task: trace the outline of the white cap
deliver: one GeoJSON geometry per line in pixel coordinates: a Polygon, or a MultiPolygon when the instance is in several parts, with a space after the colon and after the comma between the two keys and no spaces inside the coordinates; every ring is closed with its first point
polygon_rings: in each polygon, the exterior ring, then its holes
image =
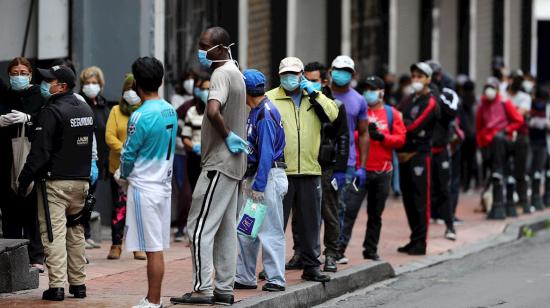
{"type": "Polygon", "coordinates": [[[304,67],[303,63],[299,58],[295,57],[288,57],[283,59],[282,59],[279,66],[279,74],[282,74],[286,72],[290,72],[299,73],[303,71],[304,67]]]}
{"type": "Polygon", "coordinates": [[[417,70],[421,72],[427,76],[428,78],[432,77],[433,71],[429,64],[428,64],[424,62],[417,62],[419,63],[412,64],[410,68],[411,74],[413,70],[417,70]]]}
{"type": "Polygon", "coordinates": [[[335,58],[332,63],[332,68],[341,69],[346,69],[344,68],[350,69],[354,72],[355,72],[355,68],[354,61],[348,56],[344,55],[340,55],[335,58]]]}

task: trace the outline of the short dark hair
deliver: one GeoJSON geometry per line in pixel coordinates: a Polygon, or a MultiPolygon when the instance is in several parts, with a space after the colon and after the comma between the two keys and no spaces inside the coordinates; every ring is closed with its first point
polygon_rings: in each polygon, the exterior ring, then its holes
{"type": "Polygon", "coordinates": [[[23,57],[17,57],[13,59],[12,59],[8,65],[8,69],[7,70],[9,75],[10,70],[15,66],[20,65],[26,66],[29,71],[32,74],[33,71],[32,66],[30,62],[27,58],[23,57]]]}
{"type": "Polygon", "coordinates": [[[212,27],[207,30],[210,34],[211,36],[211,42],[214,46],[220,44],[227,47],[231,43],[231,39],[229,33],[224,28],[220,27],[212,27]]]}
{"type": "Polygon", "coordinates": [[[306,72],[310,72],[319,71],[321,80],[323,80],[327,79],[327,70],[326,66],[319,62],[315,61],[316,62],[311,62],[305,65],[304,70],[306,72]]]}
{"type": "Polygon", "coordinates": [[[134,61],[132,65],[132,72],[137,86],[146,92],[156,92],[161,85],[163,80],[164,72],[163,64],[157,59],[153,57],[141,57],[134,61]]]}

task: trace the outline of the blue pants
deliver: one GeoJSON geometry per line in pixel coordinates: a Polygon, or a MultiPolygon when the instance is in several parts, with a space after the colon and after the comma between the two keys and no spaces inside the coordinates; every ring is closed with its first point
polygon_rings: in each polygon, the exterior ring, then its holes
{"type": "MultiPolygon", "coordinates": [[[[235,281],[245,285],[256,285],[256,265],[260,244],[262,245],[262,259],[264,268],[266,275],[267,282],[282,286],[285,286],[285,244],[284,223],[283,200],[288,188],[288,181],[284,169],[274,168],[270,170],[269,177],[264,194],[264,203],[269,207],[257,238],[254,240],[244,235],[238,234],[239,251],[235,281]]],[[[249,177],[247,186],[251,184],[253,179],[249,177]]]]}
{"type": "Polygon", "coordinates": [[[177,187],[180,192],[182,191],[184,182],[184,176],[186,164],[186,156],[184,155],[175,154],[174,159],[174,176],[176,180],[177,187]]]}

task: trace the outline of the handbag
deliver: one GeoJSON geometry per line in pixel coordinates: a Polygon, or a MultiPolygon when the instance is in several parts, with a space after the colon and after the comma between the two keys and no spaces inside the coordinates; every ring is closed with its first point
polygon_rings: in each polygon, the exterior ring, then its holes
{"type": "MultiPolygon", "coordinates": [[[[18,193],[18,179],[21,172],[26,162],[29,153],[31,148],[31,143],[25,135],[25,124],[21,124],[17,131],[17,137],[11,139],[12,146],[13,162],[11,172],[11,188],[14,192],[18,193]]],[[[29,186],[25,195],[28,196],[32,190],[34,186],[34,181],[29,186]]]]}
{"type": "Polygon", "coordinates": [[[259,232],[263,223],[267,210],[266,204],[254,202],[251,198],[247,198],[245,205],[242,209],[238,220],[237,231],[238,233],[251,238],[256,239],[259,232]]]}

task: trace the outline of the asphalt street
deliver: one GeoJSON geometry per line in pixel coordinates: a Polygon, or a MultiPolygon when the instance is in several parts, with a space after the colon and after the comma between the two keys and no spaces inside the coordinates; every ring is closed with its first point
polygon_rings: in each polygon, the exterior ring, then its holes
{"type": "Polygon", "coordinates": [[[456,308],[467,307],[479,308],[484,307],[550,307],[550,231],[544,231],[531,238],[526,238],[515,242],[491,249],[457,260],[448,261],[438,265],[403,275],[376,288],[363,289],[330,301],[320,306],[345,308],[358,307],[427,307],[431,308],[448,307],[456,308]]]}

